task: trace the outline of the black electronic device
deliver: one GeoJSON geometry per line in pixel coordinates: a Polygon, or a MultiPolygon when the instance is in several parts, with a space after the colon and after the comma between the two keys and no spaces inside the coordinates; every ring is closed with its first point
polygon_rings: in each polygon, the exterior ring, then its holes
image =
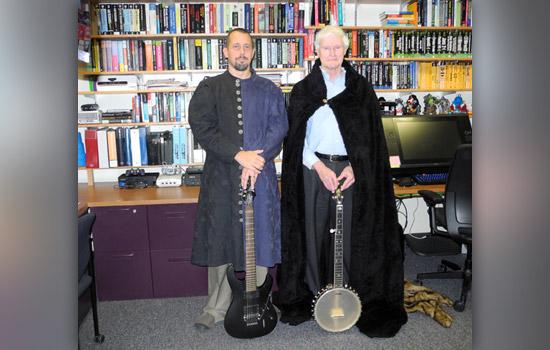
{"type": "Polygon", "coordinates": [[[413,176],[417,174],[444,173],[448,171],[457,147],[462,144],[472,142],[472,129],[468,114],[446,114],[442,115],[390,116],[383,116],[382,120],[390,161],[392,177],[399,178],[413,176]]]}
{"type": "Polygon", "coordinates": [[[118,177],[118,186],[125,189],[144,188],[151,187],[156,185],[156,181],[159,175],[158,172],[149,173],[145,173],[143,169],[129,169],[123,174],[118,177]]]}
{"type": "Polygon", "coordinates": [[[186,169],[186,170],[184,182],[186,186],[200,186],[201,184],[201,180],[203,168],[202,166],[191,166],[186,169]]]}
{"type": "Polygon", "coordinates": [[[81,110],[84,111],[94,111],[99,109],[99,105],[94,103],[90,104],[84,104],[81,106],[81,110]]]}

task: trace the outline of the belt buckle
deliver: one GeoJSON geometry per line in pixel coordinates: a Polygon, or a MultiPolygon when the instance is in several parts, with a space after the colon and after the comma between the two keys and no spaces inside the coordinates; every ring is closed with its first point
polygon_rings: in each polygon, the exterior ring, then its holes
{"type": "Polygon", "coordinates": [[[329,156],[329,161],[331,162],[335,162],[335,160],[333,160],[333,156],[335,155],[331,154],[329,156]]]}

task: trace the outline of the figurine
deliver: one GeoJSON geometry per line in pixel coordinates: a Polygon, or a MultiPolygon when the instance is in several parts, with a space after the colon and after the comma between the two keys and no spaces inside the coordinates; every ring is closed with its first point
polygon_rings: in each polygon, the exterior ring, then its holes
{"type": "Polygon", "coordinates": [[[411,95],[410,95],[407,101],[407,103],[405,107],[405,114],[409,115],[413,115],[420,114],[421,110],[421,107],[419,101],[416,96],[413,94],[411,95]]]}
{"type": "Polygon", "coordinates": [[[395,100],[396,104],[396,115],[403,115],[403,102],[401,98],[398,98],[395,100]]]}
{"type": "Polygon", "coordinates": [[[439,101],[438,99],[430,94],[428,94],[424,96],[424,101],[425,105],[424,110],[424,115],[432,115],[437,114],[437,104],[439,101]]]}
{"type": "Polygon", "coordinates": [[[467,107],[462,98],[460,94],[455,97],[455,98],[450,106],[450,113],[468,113],[468,111],[467,107]]]}
{"type": "Polygon", "coordinates": [[[437,105],[438,105],[438,109],[440,114],[445,114],[449,113],[449,108],[450,104],[449,100],[442,96],[437,105]]]}

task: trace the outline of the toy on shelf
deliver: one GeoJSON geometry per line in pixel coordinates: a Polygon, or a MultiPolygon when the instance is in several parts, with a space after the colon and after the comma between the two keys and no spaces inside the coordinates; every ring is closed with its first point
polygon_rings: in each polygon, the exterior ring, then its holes
{"type": "Polygon", "coordinates": [[[439,103],[439,99],[435,97],[430,94],[426,94],[428,95],[425,95],[423,100],[425,105],[424,108],[424,115],[433,115],[437,114],[437,104],[439,103]]]}
{"type": "Polygon", "coordinates": [[[395,110],[396,114],[397,115],[403,115],[403,102],[401,98],[398,98],[395,100],[396,104],[395,110]]]}
{"type": "Polygon", "coordinates": [[[409,96],[409,97],[406,104],[404,114],[411,115],[415,115],[420,114],[421,110],[421,107],[419,101],[416,96],[416,95],[413,94],[409,96]]]}
{"type": "Polygon", "coordinates": [[[460,94],[455,97],[455,98],[450,106],[449,112],[452,113],[468,113],[468,110],[466,104],[462,98],[460,94]]]}
{"type": "Polygon", "coordinates": [[[443,95],[437,104],[439,114],[445,114],[449,113],[450,103],[448,99],[446,99],[443,95]]]}

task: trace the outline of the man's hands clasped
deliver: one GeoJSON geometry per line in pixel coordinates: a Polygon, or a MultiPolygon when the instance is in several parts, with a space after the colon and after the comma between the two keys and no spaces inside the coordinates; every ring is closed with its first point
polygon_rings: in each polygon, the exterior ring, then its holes
{"type": "Polygon", "coordinates": [[[255,150],[251,151],[239,151],[235,157],[235,160],[243,167],[241,175],[241,186],[246,189],[248,180],[250,178],[251,189],[254,189],[255,184],[257,177],[261,172],[265,165],[265,159],[261,156],[259,154],[263,153],[263,150],[255,150]]]}

